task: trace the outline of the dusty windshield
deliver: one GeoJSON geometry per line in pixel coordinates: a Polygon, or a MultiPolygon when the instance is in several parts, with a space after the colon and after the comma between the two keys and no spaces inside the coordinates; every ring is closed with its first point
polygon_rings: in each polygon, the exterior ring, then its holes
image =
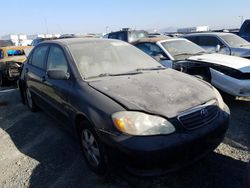
{"type": "Polygon", "coordinates": [[[186,58],[194,55],[198,55],[204,53],[206,53],[204,49],[193,43],[189,41],[185,40],[175,40],[171,41],[161,42],[162,45],[170,54],[175,60],[179,60],[186,59],[186,58]]]}
{"type": "Polygon", "coordinates": [[[83,78],[87,79],[93,77],[108,74],[120,74],[127,73],[132,71],[136,71],[138,69],[142,69],[153,68],[162,66],[152,58],[144,53],[138,49],[124,42],[109,40],[111,41],[103,40],[99,41],[92,41],[81,43],[73,44],[69,46],[69,48],[80,72],[83,78]]]}
{"type": "Polygon", "coordinates": [[[239,47],[250,46],[250,43],[242,38],[236,35],[224,35],[220,37],[230,46],[233,47],[239,47]]]}

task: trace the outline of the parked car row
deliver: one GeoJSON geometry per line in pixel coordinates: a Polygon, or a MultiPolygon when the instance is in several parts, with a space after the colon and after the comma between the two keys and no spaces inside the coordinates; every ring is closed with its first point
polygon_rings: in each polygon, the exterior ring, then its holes
{"type": "Polygon", "coordinates": [[[133,44],[149,55],[157,59],[160,63],[166,67],[172,68],[198,77],[210,83],[218,89],[233,96],[243,96],[250,97],[250,60],[238,57],[234,57],[220,54],[211,54],[207,52],[202,48],[195,44],[185,39],[181,38],[169,38],[165,39],[161,38],[148,38],[142,39],[133,44]]]}
{"type": "Polygon", "coordinates": [[[20,75],[20,68],[23,62],[26,60],[25,51],[27,52],[32,47],[22,46],[8,46],[6,47],[0,47],[0,86],[4,86],[7,82],[13,81],[11,82],[18,80],[18,79],[20,75]]]}
{"type": "MultiPolygon", "coordinates": [[[[23,102],[29,107],[31,111],[36,111],[39,107],[61,121],[77,135],[86,161],[90,168],[95,172],[101,174],[105,173],[109,165],[113,163],[114,158],[127,167],[134,173],[155,174],[182,167],[198,160],[216,148],[223,139],[229,123],[230,111],[217,90],[210,84],[198,78],[163,66],[139,49],[126,42],[110,39],[89,39],[74,38],[42,42],[34,47],[24,65],[18,85],[23,102]]],[[[187,39],[179,39],[180,42],[187,42],[187,39]]],[[[178,55],[170,51],[172,57],[178,55]]],[[[195,45],[195,49],[202,49],[195,45]]],[[[187,43],[192,46],[192,42],[187,43]]]]}

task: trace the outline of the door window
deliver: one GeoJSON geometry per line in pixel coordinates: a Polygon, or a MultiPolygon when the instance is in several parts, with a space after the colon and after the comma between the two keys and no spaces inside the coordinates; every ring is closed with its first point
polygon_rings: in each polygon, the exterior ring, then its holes
{"type": "Polygon", "coordinates": [[[41,69],[44,69],[45,65],[46,56],[48,48],[47,46],[42,46],[37,48],[36,48],[32,56],[32,63],[31,61],[32,65],[33,65],[41,69]]]}
{"type": "Polygon", "coordinates": [[[221,42],[215,37],[211,36],[199,36],[198,43],[200,46],[214,46],[214,47],[218,45],[219,43],[221,46],[221,42]]]}
{"type": "Polygon", "coordinates": [[[66,74],[68,71],[68,66],[66,58],[64,54],[64,53],[61,48],[54,46],[53,45],[50,49],[48,57],[47,66],[47,70],[52,70],[50,69],[57,70],[63,70],[66,74]]]}

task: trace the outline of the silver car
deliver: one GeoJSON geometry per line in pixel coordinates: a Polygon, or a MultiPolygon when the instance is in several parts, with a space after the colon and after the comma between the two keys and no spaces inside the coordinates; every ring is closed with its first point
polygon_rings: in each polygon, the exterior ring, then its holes
{"type": "Polygon", "coordinates": [[[242,57],[250,59],[250,43],[244,39],[234,34],[230,33],[221,33],[217,32],[215,33],[197,33],[184,35],[183,37],[197,44],[205,49],[209,52],[213,53],[217,53],[229,55],[242,57]]]}

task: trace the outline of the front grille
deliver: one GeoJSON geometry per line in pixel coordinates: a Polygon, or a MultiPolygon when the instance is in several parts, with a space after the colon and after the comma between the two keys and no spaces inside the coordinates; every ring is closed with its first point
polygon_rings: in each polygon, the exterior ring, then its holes
{"type": "Polygon", "coordinates": [[[217,116],[219,111],[219,109],[216,103],[212,103],[214,104],[204,105],[203,105],[194,109],[192,109],[186,112],[183,112],[180,116],[179,114],[178,119],[184,128],[190,130],[197,128],[198,128],[209,123],[214,120],[217,116]]]}

